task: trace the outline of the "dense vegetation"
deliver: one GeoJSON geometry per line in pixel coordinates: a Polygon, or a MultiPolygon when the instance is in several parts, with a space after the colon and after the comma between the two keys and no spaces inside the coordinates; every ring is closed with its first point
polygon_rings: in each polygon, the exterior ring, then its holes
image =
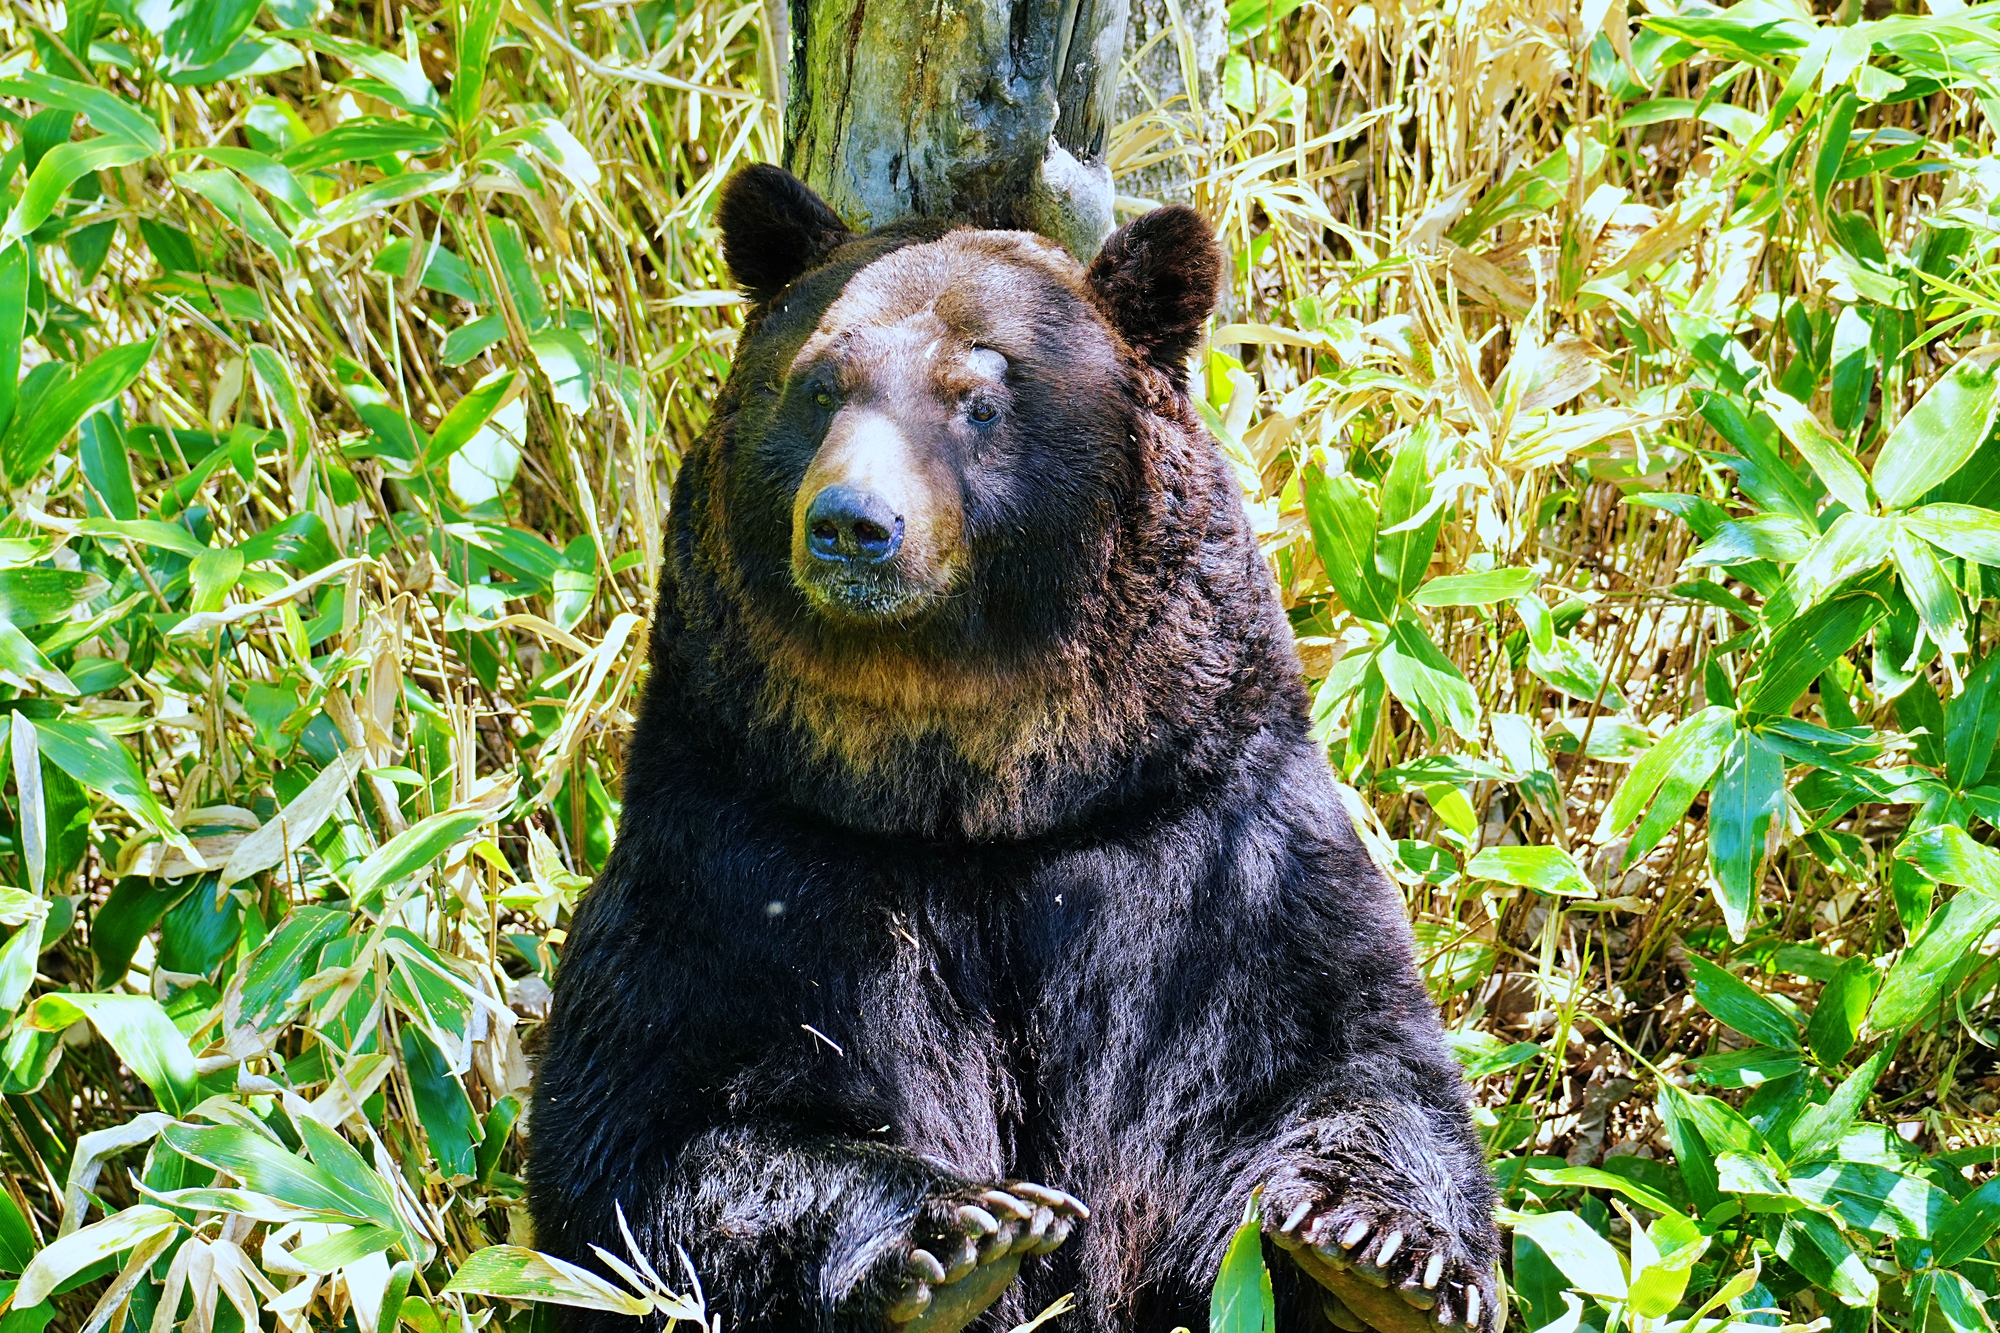
{"type": "MultiPolygon", "coordinates": [[[[1525,1328],[1700,1332],[1725,1322],[1971,1332],[1992,1325],[2000,1027],[2000,648],[1984,614],[2000,562],[1999,163],[2000,8],[1931,0],[1931,11],[1612,0],[1237,0],[1220,98],[1154,87],[1111,145],[1121,181],[1187,178],[1236,256],[1226,315],[1194,385],[1250,496],[1316,689],[1315,715],[1382,861],[1405,888],[1430,976],[1475,1087],[1513,1225],[1512,1315],[1525,1328]]],[[[8,753],[0,829],[0,1330],[528,1327],[541,1296],[700,1317],[696,1274],[626,1272],[626,1290],[535,1259],[520,1200],[524,1093],[568,914],[608,849],[669,480],[725,372],[736,317],[706,210],[731,165],[779,156],[759,4],[408,0],[20,0],[0,12],[0,691],[8,753]]],[[[1246,1242],[1224,1268],[1217,1327],[1258,1328],[1261,1263],[1246,1242]]]]}

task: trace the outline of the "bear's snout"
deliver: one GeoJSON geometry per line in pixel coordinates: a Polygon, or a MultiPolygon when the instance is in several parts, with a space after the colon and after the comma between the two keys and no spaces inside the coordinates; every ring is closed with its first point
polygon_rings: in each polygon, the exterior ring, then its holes
{"type": "Polygon", "coordinates": [[[818,560],[846,563],[876,564],[894,557],[902,543],[905,525],[903,517],[879,495],[837,484],[821,488],[808,506],[805,518],[807,550],[818,560]]]}
{"type": "Polygon", "coordinates": [[[920,446],[902,424],[908,415],[857,404],[840,409],[799,485],[794,500],[791,560],[794,580],[817,611],[845,621],[908,622],[948,591],[959,567],[963,524],[955,475],[934,450],[920,446]]]}

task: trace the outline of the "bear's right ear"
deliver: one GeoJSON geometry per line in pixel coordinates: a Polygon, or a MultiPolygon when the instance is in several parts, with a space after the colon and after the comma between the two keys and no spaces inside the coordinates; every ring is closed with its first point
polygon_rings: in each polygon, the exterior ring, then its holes
{"type": "Polygon", "coordinates": [[[1111,234],[1089,267],[1086,279],[1100,307],[1132,348],[1178,383],[1184,379],[1186,358],[1201,336],[1202,326],[1217,301],[1223,259],[1208,222],[1191,208],[1175,205],[1148,211],[1111,234]]]}
{"type": "Polygon", "coordinates": [[[757,303],[769,301],[851,233],[830,207],[797,177],[775,165],[753,164],[740,169],[722,187],[715,214],[722,234],[725,261],[735,282],[757,303]]]}

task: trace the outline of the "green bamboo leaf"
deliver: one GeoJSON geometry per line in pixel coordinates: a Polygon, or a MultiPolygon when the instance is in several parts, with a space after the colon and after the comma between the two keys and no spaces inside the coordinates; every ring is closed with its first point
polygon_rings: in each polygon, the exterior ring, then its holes
{"type": "Polygon", "coordinates": [[[310,426],[302,398],[289,366],[276,350],[262,343],[254,343],[248,350],[248,359],[260,391],[275,410],[273,414],[277,419],[289,445],[296,450],[305,448],[311,437],[310,426]]]}
{"type": "Polygon", "coordinates": [[[0,246],[0,439],[4,437],[14,415],[19,387],[21,353],[26,324],[30,279],[30,245],[24,240],[0,246]]]}
{"type": "Polygon", "coordinates": [[[1965,886],[2000,901],[2000,854],[1975,841],[1964,829],[1951,825],[1937,825],[1912,834],[1897,847],[1895,855],[1916,865],[1931,879],[1942,883],[1965,886]]]}
{"type": "Polygon", "coordinates": [[[315,217],[318,213],[317,204],[288,167],[274,158],[250,149],[227,145],[213,145],[199,150],[201,156],[244,177],[303,218],[315,217]]]}
{"type": "Polygon", "coordinates": [[[1716,391],[1697,393],[1698,411],[1713,429],[1738,452],[1735,466],[1741,487],[1764,509],[1816,524],[1816,504],[1809,484],[1782,455],[1778,445],[1778,432],[1767,414],[1749,408],[1748,404],[1716,391]]]}
{"type": "Polygon", "coordinates": [[[345,933],[349,920],[348,912],[308,905],[294,908],[256,948],[242,966],[242,1013],[245,1022],[260,1029],[274,1029],[293,1002],[298,987],[317,969],[322,952],[330,942],[345,933]]]}
{"type": "Polygon", "coordinates": [[[478,114],[488,62],[503,6],[502,0],[461,0],[456,7],[456,72],[447,103],[452,122],[462,126],[469,125],[478,114]]]}
{"type": "Polygon", "coordinates": [[[1760,1212],[1795,1212],[1800,1205],[1770,1164],[1760,1157],[1737,1151],[1721,1151],[1717,1158],[1718,1183],[1723,1192],[1739,1196],[1748,1210],[1760,1212]]]}
{"type": "Polygon", "coordinates": [[[528,346],[548,382],[553,399],[574,413],[581,414],[589,410],[597,360],[596,354],[576,331],[566,328],[550,328],[531,335],[528,346]]]}
{"type": "Polygon", "coordinates": [[[518,1246],[491,1246],[471,1254],[441,1290],[445,1293],[485,1296],[515,1301],[544,1302],[585,1309],[600,1310],[635,1318],[652,1312],[651,1302],[621,1290],[595,1274],[560,1259],[518,1246]]]}
{"type": "Polygon", "coordinates": [[[196,613],[214,612],[222,608],[230,591],[237,585],[245,566],[242,551],[235,549],[214,550],[206,548],[194,557],[189,570],[191,595],[187,610],[196,613]]]}
{"type": "Polygon", "coordinates": [[[1808,1023],[1808,1040],[1815,1056],[1824,1065],[1834,1065],[1845,1059],[1857,1040],[1882,975],[1871,959],[1856,956],[1843,962],[1823,989],[1808,1023]]]}
{"type": "Polygon", "coordinates": [[[2000,1229],[2000,1177],[1988,1180],[1957,1203],[1938,1223],[1933,1238],[1933,1261],[1939,1268],[1950,1268],[1970,1258],[2000,1229]]]}
{"type": "Polygon", "coordinates": [[[1331,477],[1309,466],[1301,471],[1302,493],[1316,549],[1338,596],[1352,615],[1383,624],[1391,618],[1394,600],[1391,590],[1384,585],[1374,566],[1375,510],[1357,481],[1346,475],[1331,477]]]}
{"type": "Polygon", "coordinates": [[[136,1205],[59,1238],[37,1254],[27,1267],[13,1293],[13,1310],[23,1310],[41,1303],[67,1279],[93,1265],[179,1226],[179,1219],[168,1210],[152,1205],[136,1205]]]}
{"type": "MultiPolygon", "coordinates": [[[[1831,359],[1830,397],[1833,422],[1836,429],[1850,434],[1862,424],[1871,398],[1875,374],[1875,359],[1872,327],[1859,308],[1850,305],[1843,308],[1835,322],[1831,359]]],[[[1880,458],[1874,467],[1878,494],[1883,486],[1880,458]]]]}
{"type": "Polygon", "coordinates": [[[1524,1236],[1540,1248],[1575,1289],[1609,1301],[1624,1301],[1628,1291],[1624,1267],[1615,1249],[1577,1214],[1567,1211],[1553,1211],[1517,1217],[1514,1227],[1515,1236],[1524,1236]]]}
{"type": "Polygon", "coordinates": [[[246,79],[297,68],[303,64],[305,57],[295,46],[285,42],[247,35],[240,38],[214,63],[191,67],[178,67],[169,62],[166,68],[166,83],[179,87],[199,87],[227,81],[246,79]]]}
{"type": "Polygon", "coordinates": [[[517,224],[509,218],[494,218],[490,225],[492,246],[502,282],[514,301],[518,312],[529,333],[538,332],[548,325],[548,315],[542,285],[530,259],[528,244],[517,224]]]}
{"type": "Polygon", "coordinates": [[[86,1018],[138,1078],[154,1093],[163,1109],[176,1116],[192,1109],[198,1100],[194,1058],[184,1037],[157,1000],[141,995],[84,993],[48,993],[40,997],[28,1008],[29,1025],[56,1033],[86,1018]]]}
{"type": "Polygon", "coordinates": [[[1434,736],[1447,726],[1469,741],[1476,738],[1480,713],[1478,700],[1469,683],[1416,622],[1406,614],[1397,616],[1390,643],[1384,644],[1377,657],[1377,666],[1392,693],[1415,712],[1434,736]]]}
{"type": "Polygon", "coordinates": [[[1797,1051],[1799,1044],[1798,1026],[1783,1010],[1734,976],[1702,957],[1689,954],[1690,978],[1697,1003],[1715,1018],[1754,1040],[1789,1051],[1797,1051]]]}
{"type": "Polygon", "coordinates": [[[1470,876],[1523,887],[1558,896],[1595,897],[1598,893],[1571,856],[1560,848],[1552,846],[1508,846],[1484,848],[1467,863],[1466,872],[1470,876]]]}
{"type": "Polygon", "coordinates": [[[1810,1107],[1792,1127],[1790,1160],[1796,1162],[1810,1161],[1831,1153],[1858,1118],[1892,1052],[1886,1049],[1878,1052],[1842,1082],[1826,1103],[1810,1107]]]}
{"type": "Polygon", "coordinates": [[[391,1188],[348,1141],[313,1117],[305,1116],[295,1122],[298,1133],[315,1166],[324,1171],[345,1191],[351,1203],[363,1210],[363,1214],[392,1227],[397,1225],[397,1214],[391,1188]]]}
{"type": "Polygon", "coordinates": [[[1758,661],[1758,674],[1745,685],[1740,695],[1745,713],[1768,715],[1787,714],[1796,700],[1838,659],[1851,649],[1890,611],[1880,574],[1788,621],[1773,637],[1758,661]]]}
{"type": "MultiPolygon", "coordinates": [[[[1742,941],[1754,902],[1768,843],[1774,826],[1781,827],[1786,807],[1785,765],[1779,751],[1751,730],[1738,731],[1721,766],[1708,811],[1710,859],[1717,900],[1733,940],[1742,941]]],[[[1789,1044],[1797,1045],[1795,1031],[1789,1044]]]]}
{"type": "Polygon", "coordinates": [[[1992,1318],[1988,1312],[1987,1299],[1962,1273],[1948,1271],[1930,1271],[1922,1274],[1912,1284],[1912,1305],[1919,1319],[1926,1319],[1925,1327],[1938,1327],[1925,1318],[1932,1311],[1943,1321],[1944,1329],[1940,1333],[1992,1333],[1992,1318]]]}
{"type": "Polygon", "coordinates": [[[436,126],[387,119],[359,118],[342,124],[283,152],[281,165],[291,171],[310,171],[357,161],[389,157],[404,153],[429,157],[447,148],[450,138],[436,126]]]}
{"type": "Polygon", "coordinates": [[[1393,453],[1379,494],[1380,510],[1376,522],[1374,565],[1383,585],[1397,598],[1406,597],[1422,582],[1434,552],[1444,516],[1443,504],[1431,505],[1427,459],[1434,430],[1427,423],[1406,436],[1393,453]]]}
{"type": "Polygon", "coordinates": [[[402,1240],[400,1232],[372,1225],[358,1225],[339,1230],[321,1240],[296,1248],[290,1252],[290,1258],[310,1273],[329,1274],[367,1257],[395,1248],[402,1240]]]}
{"type": "Polygon", "coordinates": [[[392,839],[370,856],[355,873],[352,890],[355,898],[362,898],[384,886],[395,884],[427,867],[464,837],[492,816],[492,812],[479,809],[458,809],[444,811],[420,821],[392,839]]]}
{"type": "Polygon", "coordinates": [[[1213,1333],[1273,1333],[1277,1327],[1272,1282],[1263,1257],[1262,1232],[1257,1201],[1253,1198],[1222,1259],[1211,1297],[1209,1327],[1213,1333]]]}
{"type": "Polygon", "coordinates": [[[1854,1307],[1873,1306],[1879,1293],[1878,1281],[1861,1257],[1849,1246],[1834,1223],[1817,1213],[1802,1210],[1785,1218],[1773,1244],[1779,1254],[1819,1291],[1830,1294],[1844,1304],[1854,1307]]]}
{"type": "Polygon", "coordinates": [[[74,697],[80,692],[69,677],[53,664],[37,645],[18,629],[0,619],[0,672],[5,672],[26,685],[37,686],[50,694],[74,697]]]}
{"type": "Polygon", "coordinates": [[[601,172],[590,152],[558,118],[543,116],[515,132],[577,190],[587,191],[596,189],[601,182],[601,172]]]}
{"type": "Polygon", "coordinates": [[[22,1273],[33,1258],[36,1247],[34,1237],[24,1215],[8,1193],[0,1190],[0,1273],[22,1273]]]}
{"type": "Polygon", "coordinates": [[[153,355],[156,339],[114,347],[94,358],[64,384],[21,411],[0,442],[0,464],[4,464],[5,480],[11,485],[20,486],[39,473],[84,418],[119,397],[139,375],[153,355]]]}
{"type": "Polygon", "coordinates": [[[317,219],[308,219],[295,231],[294,242],[305,244],[413,200],[453,189],[463,181],[463,172],[456,169],[448,171],[410,172],[388,177],[357,189],[328,205],[317,219]]]}
{"type": "Polygon", "coordinates": [[[1890,561],[1896,528],[1893,524],[1859,512],[1850,511],[1839,516],[1824,533],[1814,538],[1791,574],[1789,582],[1795,616],[1811,609],[1847,579],[1890,561]]]}
{"type": "Polygon", "coordinates": [[[1992,652],[1967,674],[1961,693],[1945,705],[1946,730],[1944,740],[1946,775],[1954,788],[1961,789],[1978,785],[1986,772],[1995,747],[2000,741],[2000,652],[1992,652]]]}
{"type": "Polygon", "coordinates": [[[1648,1319],[1658,1319],[1670,1313],[1678,1306],[1687,1287],[1695,1261],[1705,1252],[1709,1239],[1695,1223],[1674,1211],[1655,1219],[1648,1228],[1633,1231],[1633,1274],[1627,1301],[1633,1313],[1648,1319]]]}
{"type": "Polygon", "coordinates": [[[1815,525],[1788,514],[1767,512],[1722,524],[1713,535],[1687,557],[1685,564],[1726,566],[1757,560],[1791,563],[1799,561],[1824,540],[1815,525]]]}
{"type": "Polygon", "coordinates": [[[1963,602],[1930,546],[1907,531],[1899,529],[1894,534],[1892,553],[1901,588],[1917,612],[1920,625],[1927,638],[1947,657],[1955,657],[1967,651],[1963,602]]]}
{"type": "Polygon", "coordinates": [[[1699,1211],[1705,1212],[1720,1201],[1719,1177],[1713,1154],[1697,1125],[1692,1108],[1694,1097],[1662,1079],[1658,1087],[1656,1106],[1672,1147],[1676,1165],[1699,1211]]]}
{"type": "MultiPolygon", "coordinates": [[[[420,286],[451,295],[475,306],[488,304],[491,299],[482,282],[458,255],[438,240],[422,242],[423,266],[417,280],[420,286]]],[[[407,282],[418,245],[407,238],[399,238],[382,247],[370,267],[370,271],[391,276],[407,282]]]]}
{"type": "Polygon", "coordinates": [[[5,245],[36,230],[53,212],[79,178],[94,172],[129,165],[153,156],[154,149],[109,135],[91,139],[60,144],[41,158],[0,232],[0,245],[5,245]]]}
{"type": "Polygon", "coordinates": [[[1539,581],[1539,575],[1532,569],[1509,568],[1482,572],[1438,576],[1424,583],[1409,597],[1413,604],[1426,607],[1485,605],[1512,600],[1533,592],[1539,581]]]}
{"type": "Polygon", "coordinates": [[[80,426],[78,460],[88,485],[86,504],[88,512],[122,520],[137,519],[138,506],[124,434],[112,416],[103,409],[87,415],[80,426]]]}
{"type": "Polygon", "coordinates": [[[285,269],[296,266],[296,254],[290,240],[241,179],[231,170],[217,168],[176,172],[172,178],[174,184],[207,200],[228,221],[251,240],[271,253],[285,269]]]}
{"type": "Polygon", "coordinates": [[[1976,944],[2000,919],[2000,899],[1975,890],[1960,893],[1926,919],[1916,939],[1897,957],[1870,1008],[1868,1028],[1883,1033],[1897,1031],[1924,1017],[1938,1002],[1948,981],[1976,944]]]}
{"type": "Polygon", "coordinates": [[[1555,1169],[1532,1168],[1527,1174],[1540,1183],[1565,1186],[1606,1189],[1622,1195],[1643,1208],[1663,1215],[1678,1216],[1681,1211],[1671,1200],[1635,1181],[1603,1169],[1586,1167],[1566,1167],[1555,1169]]]}
{"type": "Polygon", "coordinates": [[[427,466],[438,466],[465,446],[501,405],[517,377],[512,369],[497,369],[482,377],[449,411],[433,433],[426,456],[427,466]]]}
{"type": "Polygon", "coordinates": [[[1897,518],[1898,525],[1951,554],[1989,566],[2000,566],[2000,512],[1962,504],[1940,503],[1912,509],[1897,518]]]}
{"type": "Polygon", "coordinates": [[[283,31],[279,35],[342,60],[361,72],[377,80],[412,113],[434,117],[438,115],[436,90],[419,62],[402,58],[368,44],[312,29],[295,28],[283,31]]]}
{"type": "Polygon", "coordinates": [[[1814,207],[1819,214],[1825,214],[1829,194],[1837,179],[1851,142],[1853,122],[1860,103],[1852,93],[1844,89],[1833,95],[1825,113],[1821,144],[1815,158],[1812,181],[1814,207]]]}
{"type": "Polygon", "coordinates": [[[0,948],[0,1023],[10,1019],[33,984],[43,937],[43,917],[34,917],[20,924],[0,948]]]}
{"type": "Polygon", "coordinates": [[[143,0],[134,6],[134,14],[161,42],[162,52],[172,70],[190,69],[211,65],[222,59],[248,29],[263,0],[143,0]]]}
{"type": "Polygon", "coordinates": [[[76,717],[38,720],[36,727],[42,755],[85,788],[106,797],[143,824],[160,833],[169,843],[184,848],[189,846],[146,781],[129,749],[94,724],[76,717]]]}
{"type": "Polygon", "coordinates": [[[30,567],[0,570],[0,619],[23,629],[67,619],[75,609],[104,594],[109,588],[101,576],[82,571],[30,567]]]}
{"type": "Polygon", "coordinates": [[[2000,404],[2000,373],[1993,364],[1977,365],[1966,358],[1942,374],[1894,427],[1879,454],[1872,470],[1876,492],[1886,507],[1901,508],[1911,504],[1956,473],[1991,433],[2000,404]]]}
{"type": "Polygon", "coordinates": [[[441,1173],[448,1179],[473,1176],[477,1167],[475,1152],[482,1131],[460,1079],[453,1075],[441,1052],[415,1023],[403,1026],[400,1039],[403,1058],[419,1120],[441,1173]]]}
{"type": "Polygon", "coordinates": [[[162,1127],[161,1138],[179,1154],[229,1175],[248,1189],[331,1220],[366,1222],[373,1220],[374,1199],[354,1193],[324,1169],[289,1151],[265,1135],[237,1125],[203,1127],[175,1124],[162,1127]]]}
{"type": "Polygon", "coordinates": [[[0,96],[14,97],[83,115],[103,135],[121,139],[156,153],[164,150],[167,142],[156,124],[144,114],[139,104],[94,86],[30,69],[0,82],[0,96]]]}
{"type": "Polygon", "coordinates": [[[1651,849],[1681,818],[1718,767],[1736,731],[1733,710],[1712,705],[1684,720],[1637,761],[1605,810],[1594,837],[1603,844],[1644,814],[1646,824],[1634,838],[1624,860],[1627,866],[1651,849]]]}
{"type": "Polygon", "coordinates": [[[1791,1173],[1787,1183],[1796,1196],[1810,1204],[1834,1209],[1846,1226],[1885,1235],[1911,1239],[1928,1239],[1953,1203],[1952,1197],[1927,1180],[1869,1162],[1834,1160],[1798,1166],[1791,1173]]]}
{"type": "Polygon", "coordinates": [[[1772,385],[1766,384],[1762,390],[1762,408],[1778,426],[1780,431],[1806,459],[1832,496],[1851,511],[1866,512],[1870,509],[1867,479],[1845,442],[1828,432],[1805,406],[1772,385]]]}

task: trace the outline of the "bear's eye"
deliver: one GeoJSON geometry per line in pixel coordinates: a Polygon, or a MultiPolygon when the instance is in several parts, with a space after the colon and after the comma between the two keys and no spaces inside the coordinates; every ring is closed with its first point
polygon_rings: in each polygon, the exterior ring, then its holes
{"type": "Polygon", "coordinates": [[[971,407],[968,414],[971,420],[980,424],[986,424],[995,420],[998,415],[998,408],[990,402],[982,400],[974,403],[971,407]]]}
{"type": "Polygon", "coordinates": [[[813,403],[822,410],[831,410],[835,405],[834,395],[824,388],[813,391],[813,403]]]}

